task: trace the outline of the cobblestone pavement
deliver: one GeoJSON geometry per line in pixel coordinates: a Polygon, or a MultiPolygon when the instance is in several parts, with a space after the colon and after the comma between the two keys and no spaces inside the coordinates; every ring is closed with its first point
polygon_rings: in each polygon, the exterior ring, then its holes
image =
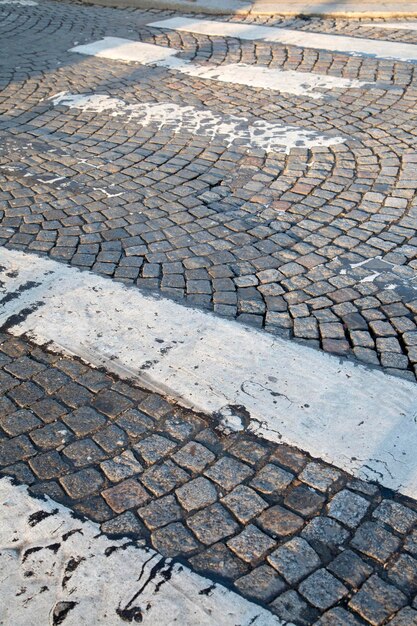
{"type": "Polygon", "coordinates": [[[244,434],[224,436],[206,418],[168,403],[163,399],[78,362],[46,351],[3,333],[0,338],[0,463],[3,473],[29,485],[32,495],[46,495],[101,524],[103,533],[144,540],[165,556],[184,560],[196,571],[222,583],[295,625],[384,625],[409,626],[417,623],[417,504],[369,483],[362,482],[293,448],[269,443],[244,434]]]}
{"type": "MultiPolygon", "coordinates": [[[[46,0],[34,5],[0,4],[0,246],[37,253],[232,318],[340,355],[349,355],[414,381],[417,373],[417,225],[416,80],[414,64],[282,45],[148,28],[147,23],[175,15],[169,12],[119,10],[46,0]],[[219,138],[210,141],[185,129],[175,133],[163,124],[140,124],[133,115],[114,116],[114,109],[87,111],[60,105],[50,98],[61,93],[108,95],[133,107],[140,103],[171,103],[223,115],[280,123],[346,140],[331,146],[268,151],[219,138]],[[112,36],[178,49],[180,59],[211,67],[234,63],[361,80],[361,87],[328,89],[314,97],[202,79],[164,68],[127,64],[69,52],[72,47],[112,36]]],[[[223,436],[212,419],[185,410],[106,373],[4,334],[0,334],[0,463],[3,473],[29,485],[32,495],[46,495],[99,523],[106,534],[144,540],[165,557],[174,557],[296,625],[417,625],[417,504],[370,483],[362,482],[297,450],[243,434],[223,436]]],[[[417,44],[417,31],[372,29],[357,20],[256,20],[302,30],[417,44]]]]}
{"type": "MultiPolygon", "coordinates": [[[[417,296],[416,179],[416,81],[414,64],[264,43],[146,28],[143,24],[174,15],[168,12],[120,10],[44,1],[35,6],[1,5],[0,38],[2,54],[0,109],[0,163],[2,182],[0,197],[0,245],[36,252],[173,298],[302,341],[340,355],[349,355],[414,380],[417,366],[416,331],[417,296]],[[204,138],[155,126],[143,127],[134,119],[115,117],[112,111],[85,112],[54,104],[49,98],[64,90],[74,94],[107,94],[132,105],[142,102],[169,102],[210,108],[211,112],[275,121],[346,138],[345,143],[328,147],[294,148],[287,155],[204,138]],[[177,48],[182,58],[201,64],[243,63],[355,79],[371,83],[361,88],[329,90],[319,99],[183,76],[163,68],[129,65],[68,52],[74,45],[95,41],[105,36],[123,37],[177,48]]],[[[309,19],[273,20],[263,22],[318,32],[417,43],[416,31],[371,29],[358,21],[309,19]]]]}

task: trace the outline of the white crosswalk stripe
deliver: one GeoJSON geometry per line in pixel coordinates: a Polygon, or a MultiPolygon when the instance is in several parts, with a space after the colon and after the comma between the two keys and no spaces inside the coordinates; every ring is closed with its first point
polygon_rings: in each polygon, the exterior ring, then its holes
{"type": "Polygon", "coordinates": [[[198,136],[223,141],[228,145],[235,144],[272,151],[289,153],[292,148],[299,147],[310,148],[316,146],[329,146],[339,144],[346,140],[342,137],[327,135],[313,130],[255,119],[251,124],[246,117],[220,114],[208,109],[198,109],[192,106],[182,106],[172,102],[128,104],[121,99],[99,94],[80,95],[63,92],[50,98],[55,106],[62,105],[81,111],[101,113],[106,111],[113,115],[135,121],[142,126],[156,125],[158,129],[164,129],[176,133],[185,132],[198,136]]]}
{"type": "Polygon", "coordinates": [[[37,344],[49,343],[61,351],[68,352],[178,400],[185,405],[208,414],[216,413],[225,428],[239,430],[246,429],[277,443],[290,443],[363,479],[372,480],[417,499],[417,388],[415,384],[309,348],[161,298],[156,298],[94,274],[86,272],[31,254],[0,248],[0,265],[7,269],[2,273],[3,293],[20,295],[5,302],[0,313],[0,323],[16,320],[9,330],[14,334],[30,336],[37,344]],[[248,420],[244,425],[235,407],[244,407],[248,420]]]}
{"type": "Polygon", "coordinates": [[[199,20],[188,18],[172,18],[151,23],[148,26],[211,36],[232,37],[244,40],[272,42],[288,45],[292,45],[307,48],[319,49],[349,54],[370,56],[378,58],[405,61],[417,61],[417,45],[337,35],[326,34],[282,28],[206,20],[199,20]]]}
{"type": "Polygon", "coordinates": [[[128,623],[141,623],[145,626],[172,626],[177,623],[183,626],[282,626],[289,625],[262,607],[249,601],[227,588],[191,571],[188,566],[165,559],[155,551],[142,545],[142,541],[129,541],[107,537],[96,523],[79,519],[73,512],[54,501],[45,498],[41,501],[32,497],[24,486],[16,486],[9,478],[1,478],[0,484],[1,520],[0,545],[0,596],[5,599],[0,608],[0,624],[12,626],[57,625],[65,621],[65,626],[124,626],[128,623]],[[61,613],[65,619],[55,619],[54,607],[65,606],[69,597],[72,602],[70,611],[61,613]],[[50,550],[52,540],[59,550],[50,550]]]}
{"type": "Polygon", "coordinates": [[[377,22],[362,24],[362,26],[372,28],[384,29],[391,30],[400,30],[417,31],[417,21],[412,21],[408,22],[377,22]]]}
{"type": "Polygon", "coordinates": [[[307,72],[288,71],[241,63],[216,66],[202,66],[177,57],[179,50],[161,46],[112,37],[107,37],[103,39],[89,44],[76,46],[71,51],[86,55],[126,62],[134,62],[146,65],[152,65],[174,70],[189,76],[204,79],[259,88],[275,90],[299,96],[307,96],[314,99],[323,98],[327,90],[361,88],[368,84],[355,79],[349,79],[307,72]]]}

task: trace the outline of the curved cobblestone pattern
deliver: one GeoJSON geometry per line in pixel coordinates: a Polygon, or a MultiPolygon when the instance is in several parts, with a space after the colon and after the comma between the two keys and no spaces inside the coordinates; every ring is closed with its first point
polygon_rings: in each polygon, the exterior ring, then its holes
{"type": "MultiPolygon", "coordinates": [[[[351,355],[413,380],[416,372],[417,254],[416,156],[415,65],[270,44],[209,37],[145,28],[144,23],[173,14],[46,3],[34,7],[2,6],[1,41],[7,41],[8,52],[2,69],[0,170],[3,180],[0,198],[0,244],[37,252],[183,301],[300,340],[341,355],[351,355]],[[169,102],[210,108],[213,112],[275,121],[345,137],[345,143],[328,148],[292,149],[288,155],[255,149],[168,131],[113,117],[110,112],[91,113],[54,105],[50,98],[61,91],[115,95],[128,103],[169,102]],[[363,89],[330,90],[320,100],[193,78],[164,69],[122,64],[66,52],[75,45],[112,35],[179,49],[180,57],[201,64],[244,63],[358,79],[369,83],[363,89]]],[[[315,20],[285,20],[293,28],[416,43],[417,33],[366,28],[359,21],[315,20]]]]}
{"type": "Polygon", "coordinates": [[[166,556],[185,561],[196,571],[218,581],[296,625],[385,625],[415,624],[417,619],[417,525],[417,504],[372,484],[362,482],[291,447],[269,443],[244,434],[224,436],[208,418],[184,410],[159,397],[69,358],[61,357],[4,333],[0,337],[0,472],[30,486],[30,492],[37,497],[45,494],[100,524],[104,534],[145,542],[166,556]]]}

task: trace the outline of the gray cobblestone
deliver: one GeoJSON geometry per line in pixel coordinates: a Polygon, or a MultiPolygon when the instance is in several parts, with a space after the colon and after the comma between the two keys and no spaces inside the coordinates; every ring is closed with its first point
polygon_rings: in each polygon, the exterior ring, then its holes
{"type": "Polygon", "coordinates": [[[207,545],[215,543],[233,534],[239,527],[237,524],[221,505],[214,504],[209,507],[193,515],[188,521],[188,525],[200,541],[207,545]]]}
{"type": "Polygon", "coordinates": [[[318,614],[319,613],[310,607],[297,592],[290,590],[281,595],[269,605],[272,611],[278,615],[282,619],[292,623],[300,624],[300,626],[308,626],[313,623],[318,614]]]}
{"type": "Polygon", "coordinates": [[[126,450],[119,456],[115,457],[100,464],[102,470],[109,480],[113,482],[118,482],[141,472],[143,469],[142,465],[136,459],[131,451],[126,450]]]}
{"type": "Polygon", "coordinates": [[[349,601],[349,606],[373,626],[379,626],[387,619],[400,609],[406,604],[406,597],[396,588],[386,583],[377,576],[372,576],[362,587],[358,593],[349,601]]]}
{"type": "Polygon", "coordinates": [[[122,513],[126,510],[131,508],[140,506],[144,504],[150,499],[149,495],[135,479],[128,479],[118,484],[103,491],[103,496],[111,508],[117,513],[122,513]]]}
{"type": "Polygon", "coordinates": [[[364,554],[373,558],[381,562],[386,562],[391,555],[396,551],[400,544],[399,539],[379,525],[371,522],[366,522],[357,531],[351,543],[352,546],[364,554]]]}
{"type": "Polygon", "coordinates": [[[239,461],[230,457],[224,457],[203,473],[209,478],[216,482],[224,489],[228,490],[232,489],[241,482],[253,474],[251,468],[239,461]]]}
{"type": "Polygon", "coordinates": [[[299,592],[314,606],[321,610],[327,609],[334,605],[344,597],[348,593],[348,589],[325,569],[320,569],[312,574],[302,582],[299,588],[299,592]]]}
{"type": "Polygon", "coordinates": [[[275,551],[267,558],[269,562],[285,579],[288,583],[293,584],[297,582],[318,567],[321,563],[317,554],[305,540],[300,538],[296,538],[290,540],[275,551]]]}
{"type": "Polygon", "coordinates": [[[373,517],[380,522],[387,524],[400,533],[408,533],[417,520],[417,513],[414,511],[398,503],[387,500],[384,500],[373,513],[373,517]]]}
{"type": "Polygon", "coordinates": [[[240,558],[245,562],[252,564],[256,564],[258,562],[274,547],[275,543],[268,535],[260,531],[257,527],[250,523],[240,534],[227,541],[228,547],[240,558]]]}
{"type": "Polygon", "coordinates": [[[33,495],[47,495],[102,525],[102,531],[114,536],[131,536],[169,556],[184,558],[195,570],[224,583],[250,599],[267,605],[272,612],[297,624],[336,623],[381,625],[398,614],[398,620],[414,619],[416,586],[416,514],[412,503],[397,494],[393,500],[376,485],[353,478],[288,446],[271,444],[244,433],[221,435],[212,419],[184,412],[151,394],[148,403],[146,392],[106,375],[94,376],[88,367],[71,360],[61,360],[22,341],[5,347],[16,356],[7,356],[0,335],[0,372],[3,354],[10,360],[25,357],[28,372],[30,359],[44,363],[43,379],[54,380],[47,372],[62,372],[97,389],[81,396],[87,403],[71,411],[53,391],[42,400],[34,400],[33,407],[47,400],[62,407],[51,422],[41,427],[37,421],[28,433],[12,437],[2,425],[19,410],[37,415],[31,404],[23,410],[11,399],[12,384],[0,401],[0,471],[28,484],[33,495]],[[111,419],[93,410],[94,398],[105,389],[128,399],[132,406],[111,419]],[[147,468],[138,450],[160,450],[145,445],[149,442],[172,442],[164,456],[158,455],[147,468]],[[315,583],[317,574],[324,571],[326,584],[315,583]],[[76,415],[71,428],[62,418],[76,415]],[[154,418],[142,411],[144,405],[154,418]],[[76,465],[85,464],[78,472],[76,465]]]}
{"type": "Polygon", "coordinates": [[[338,555],[328,566],[328,569],[335,574],[346,584],[352,587],[357,588],[370,576],[373,570],[371,566],[369,565],[356,554],[349,550],[345,550],[338,555]]]}
{"type": "Polygon", "coordinates": [[[259,496],[255,491],[248,487],[244,486],[239,486],[222,499],[222,503],[228,508],[241,523],[246,523],[266,508],[268,507],[268,503],[259,496]]]}
{"type": "Polygon", "coordinates": [[[167,557],[186,556],[195,552],[199,545],[191,533],[180,522],[176,522],[155,531],[152,535],[152,541],[155,548],[163,555],[167,557]]]}
{"type": "Polygon", "coordinates": [[[328,506],[328,515],[341,522],[351,528],[356,528],[369,509],[369,502],[364,498],[347,490],[343,490],[336,494],[328,506]]]}
{"type": "Polygon", "coordinates": [[[273,568],[267,565],[262,565],[248,574],[238,579],[235,583],[235,587],[244,595],[252,599],[267,603],[269,602],[286,589],[286,584],[273,568]]]}
{"type": "Polygon", "coordinates": [[[208,480],[202,477],[199,477],[195,479],[176,490],[176,496],[182,506],[188,511],[193,511],[207,506],[214,503],[217,499],[218,495],[215,485],[208,480]]]}
{"type": "Polygon", "coordinates": [[[234,556],[232,552],[222,543],[217,543],[189,560],[191,565],[198,571],[205,574],[219,576],[228,580],[233,580],[241,576],[247,571],[248,567],[245,563],[238,558],[234,556]]]}

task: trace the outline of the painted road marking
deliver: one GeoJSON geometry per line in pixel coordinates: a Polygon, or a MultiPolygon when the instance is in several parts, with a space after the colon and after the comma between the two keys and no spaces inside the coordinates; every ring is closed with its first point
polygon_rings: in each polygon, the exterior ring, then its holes
{"type": "Polygon", "coordinates": [[[417,61],[417,45],[404,43],[400,43],[354,37],[316,33],[291,29],[226,22],[177,17],[151,23],[146,26],[157,28],[169,29],[211,36],[232,37],[244,40],[259,41],[292,45],[304,48],[311,48],[356,55],[363,55],[386,59],[392,59],[402,61],[417,61]]]}
{"type": "Polygon", "coordinates": [[[59,603],[71,603],[65,615],[65,626],[96,625],[125,626],[127,622],[141,622],[144,626],[180,624],[186,626],[213,626],[219,624],[226,626],[284,626],[282,621],[265,609],[248,601],[217,583],[194,573],[186,566],[164,558],[153,550],[141,546],[140,541],[127,544],[126,539],[111,540],[102,533],[98,524],[75,518],[71,511],[48,498],[44,501],[30,497],[25,487],[13,485],[9,479],[3,478],[0,483],[1,521],[0,544],[0,593],[3,600],[0,609],[0,623],[21,626],[59,624],[59,603]],[[58,545],[59,550],[45,549],[52,545],[58,545]],[[76,567],[69,569],[70,563],[75,563],[76,567]],[[54,609],[57,620],[53,619],[54,609]]]}
{"type": "Polygon", "coordinates": [[[38,4],[39,3],[33,0],[0,0],[0,5],[11,5],[32,6],[37,6],[38,4]]]}
{"type": "Polygon", "coordinates": [[[92,56],[127,62],[135,62],[143,64],[155,64],[178,54],[178,50],[152,44],[143,43],[121,38],[111,37],[106,37],[101,40],[84,45],[80,45],[73,47],[70,51],[92,56]]]}
{"type": "Polygon", "coordinates": [[[203,66],[175,57],[180,51],[171,48],[111,37],[107,37],[99,41],[74,47],[70,51],[92,56],[126,62],[133,62],[167,68],[192,77],[260,88],[276,90],[295,95],[306,96],[315,99],[323,98],[325,94],[319,90],[361,88],[370,84],[354,79],[349,79],[306,72],[288,71],[241,63],[216,66],[203,66]]]}
{"type": "Polygon", "coordinates": [[[0,248],[0,266],[6,268],[0,276],[4,295],[0,316],[0,325],[6,323],[14,335],[26,334],[39,344],[50,342],[60,351],[76,355],[97,366],[101,366],[168,396],[193,409],[218,416],[223,427],[238,430],[246,429],[274,442],[294,445],[363,479],[374,480],[417,500],[417,385],[324,353],[201,311],[188,308],[169,300],[151,296],[108,279],[23,252],[0,248]],[[234,409],[235,405],[241,405],[247,418],[245,425],[234,409]]]}
{"type": "Polygon", "coordinates": [[[364,27],[385,29],[394,30],[402,30],[417,31],[417,21],[411,21],[409,22],[390,22],[392,23],[384,22],[374,22],[360,25],[364,27]]]}
{"type": "Polygon", "coordinates": [[[130,104],[118,98],[98,94],[80,95],[63,92],[50,98],[55,106],[61,105],[84,112],[109,112],[112,116],[125,117],[130,121],[134,120],[143,127],[155,125],[159,130],[163,128],[174,133],[185,132],[195,135],[223,141],[228,145],[235,143],[248,147],[262,149],[268,152],[272,151],[289,153],[291,148],[302,147],[329,146],[343,143],[345,138],[327,135],[319,132],[258,119],[250,123],[246,117],[219,114],[207,109],[198,109],[192,106],[182,106],[171,102],[130,104]]]}

